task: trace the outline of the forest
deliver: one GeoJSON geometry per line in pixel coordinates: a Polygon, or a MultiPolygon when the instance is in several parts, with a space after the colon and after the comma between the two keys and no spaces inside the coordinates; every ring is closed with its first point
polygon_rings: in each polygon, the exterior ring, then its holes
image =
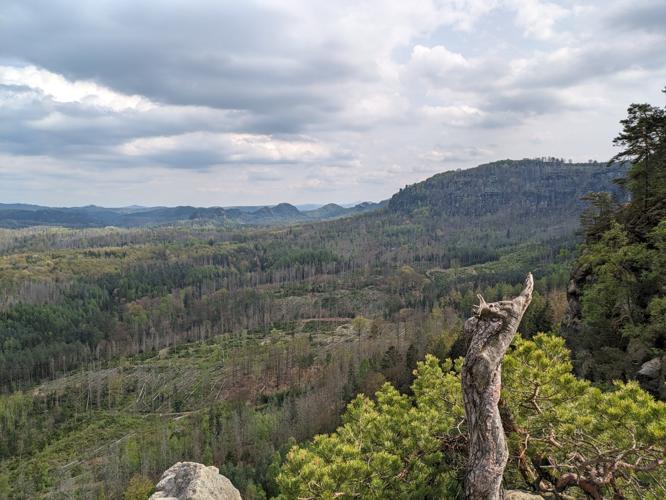
{"type": "Polygon", "coordinates": [[[536,291],[505,364],[504,402],[511,413],[510,460],[504,482],[524,488],[596,498],[660,498],[666,493],[662,454],[666,440],[663,367],[656,377],[646,376],[644,363],[663,363],[666,319],[666,120],[664,108],[633,104],[616,141],[623,150],[609,163],[572,164],[555,158],[505,160],[463,171],[447,172],[401,190],[383,207],[330,220],[241,225],[202,216],[137,227],[84,227],[41,226],[0,229],[0,496],[10,498],[146,498],[162,472],[179,459],[217,465],[246,498],[382,498],[400,491],[400,498],[457,497],[464,466],[464,421],[460,399],[460,359],[466,348],[460,329],[480,292],[489,302],[516,295],[528,270],[535,274],[536,291]]]}

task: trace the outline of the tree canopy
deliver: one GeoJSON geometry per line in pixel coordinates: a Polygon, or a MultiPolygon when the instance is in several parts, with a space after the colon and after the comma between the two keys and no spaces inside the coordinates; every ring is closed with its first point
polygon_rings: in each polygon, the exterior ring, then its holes
{"type": "MultiPolygon", "coordinates": [[[[539,333],[532,340],[516,339],[503,364],[504,376],[501,405],[510,444],[511,459],[504,476],[506,485],[544,491],[583,491],[594,497],[618,494],[628,498],[663,498],[666,475],[663,465],[666,448],[666,404],[655,400],[634,382],[616,383],[606,392],[574,377],[568,351],[562,338],[539,333]]],[[[316,436],[311,443],[290,449],[277,480],[283,498],[453,498],[459,493],[464,464],[466,432],[460,381],[461,360],[441,362],[431,354],[417,366],[411,395],[401,394],[387,383],[371,398],[361,394],[349,404],[343,418],[343,423],[333,434],[316,436]]]]}

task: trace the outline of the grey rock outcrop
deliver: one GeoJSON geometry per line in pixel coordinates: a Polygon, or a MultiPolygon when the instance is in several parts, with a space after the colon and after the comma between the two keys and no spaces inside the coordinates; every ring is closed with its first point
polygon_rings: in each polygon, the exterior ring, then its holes
{"type": "Polygon", "coordinates": [[[644,388],[659,398],[662,399],[666,398],[666,356],[653,358],[642,364],[637,374],[637,378],[638,380],[644,388]]]}
{"type": "Polygon", "coordinates": [[[207,466],[193,462],[178,462],[164,472],[156,487],[156,491],[148,500],[241,500],[240,493],[227,478],[219,473],[219,468],[212,466],[207,466]]]}
{"type": "Polygon", "coordinates": [[[656,357],[644,363],[643,363],[638,373],[639,376],[645,377],[648,379],[655,379],[659,377],[661,370],[661,357],[656,357]]]}

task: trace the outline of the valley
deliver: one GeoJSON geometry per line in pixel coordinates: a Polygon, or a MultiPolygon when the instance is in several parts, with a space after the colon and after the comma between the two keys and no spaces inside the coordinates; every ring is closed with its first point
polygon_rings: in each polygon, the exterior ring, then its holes
{"type": "Polygon", "coordinates": [[[527,270],[535,272],[538,292],[521,328],[524,336],[554,329],[565,312],[565,290],[578,239],[575,233],[584,204],[579,199],[591,185],[610,190],[625,167],[596,164],[573,165],[532,160],[494,164],[467,171],[446,173],[400,191],[381,210],[333,221],[261,228],[228,227],[213,219],[137,228],[68,228],[38,227],[4,231],[0,236],[3,307],[0,316],[0,380],[2,389],[0,489],[8,496],[46,495],[51,498],[118,497],[134,475],[155,478],[173,462],[184,459],[216,463],[248,499],[275,494],[275,467],[292,443],[334,429],[345,404],[358,392],[372,394],[385,380],[407,389],[417,360],[430,351],[444,357],[464,354],[455,340],[479,290],[489,301],[514,294],[527,270]]]}

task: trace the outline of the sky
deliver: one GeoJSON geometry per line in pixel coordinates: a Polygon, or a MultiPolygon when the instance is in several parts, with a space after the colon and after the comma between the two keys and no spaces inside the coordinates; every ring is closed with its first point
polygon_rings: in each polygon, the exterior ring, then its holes
{"type": "Polygon", "coordinates": [[[609,159],[615,152],[611,142],[630,102],[664,103],[660,91],[666,84],[666,1],[660,0],[550,1],[540,0],[250,0],[236,1],[214,0],[2,0],[0,7],[0,202],[23,202],[59,206],[185,205],[209,206],[374,201],[385,199],[402,187],[441,172],[507,158],[553,156],[580,161],[609,159]]]}

